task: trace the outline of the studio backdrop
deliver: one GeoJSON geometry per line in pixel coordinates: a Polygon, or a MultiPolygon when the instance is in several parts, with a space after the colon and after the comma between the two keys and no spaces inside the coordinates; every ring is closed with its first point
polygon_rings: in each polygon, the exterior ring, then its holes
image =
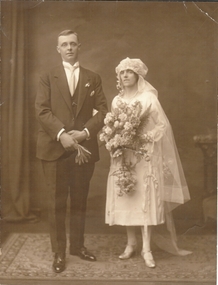
{"type": "MultiPolygon", "coordinates": [[[[195,144],[193,137],[197,135],[209,135],[216,132],[216,94],[217,34],[216,3],[192,2],[176,2],[92,1],[88,2],[58,1],[1,1],[2,15],[2,69],[1,122],[2,132],[1,151],[2,187],[1,192],[2,214],[7,221],[18,221],[35,218],[31,211],[34,208],[45,209],[46,205],[44,198],[45,189],[40,162],[35,158],[38,126],[35,117],[34,105],[38,81],[40,72],[61,62],[60,55],[56,52],[57,36],[62,30],[71,29],[77,31],[81,43],[80,64],[85,67],[93,70],[101,76],[104,90],[107,98],[109,107],[113,98],[117,94],[115,68],[124,57],[139,58],[148,66],[147,80],[158,90],[160,102],[171,123],[191,195],[191,201],[177,209],[176,217],[184,219],[197,219],[201,213],[202,197],[204,190],[203,153],[195,144]]],[[[90,191],[90,199],[97,197],[103,201],[106,193],[106,183],[109,165],[109,156],[103,145],[100,145],[101,160],[97,164],[90,191]]],[[[104,205],[99,210],[103,216],[104,205]]]]}

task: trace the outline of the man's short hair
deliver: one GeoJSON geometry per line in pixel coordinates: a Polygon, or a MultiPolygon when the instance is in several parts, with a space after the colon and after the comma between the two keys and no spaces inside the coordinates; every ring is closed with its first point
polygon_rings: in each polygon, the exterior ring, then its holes
{"type": "Polygon", "coordinates": [[[66,30],[65,30],[60,33],[59,32],[58,38],[61,36],[66,36],[72,34],[76,35],[78,41],[79,43],[79,38],[77,33],[72,30],[68,30],[70,29],[66,30]]]}

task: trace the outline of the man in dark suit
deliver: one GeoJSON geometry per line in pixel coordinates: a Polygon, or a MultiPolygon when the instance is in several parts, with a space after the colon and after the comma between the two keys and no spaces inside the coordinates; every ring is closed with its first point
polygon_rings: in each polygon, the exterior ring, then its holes
{"type": "Polygon", "coordinates": [[[41,75],[35,103],[37,119],[39,123],[39,129],[37,145],[37,156],[42,162],[43,170],[47,184],[48,200],[48,210],[52,251],[55,253],[53,268],[55,272],[60,273],[65,269],[66,237],[66,231],[65,224],[68,192],[70,197],[70,254],[79,256],[83,259],[90,261],[96,261],[95,256],[88,251],[84,245],[84,232],[85,224],[86,204],[89,188],[89,184],[94,171],[95,162],[99,160],[99,153],[97,141],[97,134],[103,126],[104,118],[107,112],[107,102],[102,88],[100,76],[95,73],[80,66],[78,61],[78,57],[81,44],[76,33],[70,30],[65,30],[59,34],[58,39],[57,51],[61,54],[62,63],[49,71],[41,75]],[[85,157],[77,156],[77,142],[89,152],[85,152],[85,157]]]}

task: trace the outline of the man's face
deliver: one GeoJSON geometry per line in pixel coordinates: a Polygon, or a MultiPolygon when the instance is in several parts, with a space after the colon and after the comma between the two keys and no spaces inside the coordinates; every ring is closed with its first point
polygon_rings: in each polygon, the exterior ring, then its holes
{"type": "Polygon", "coordinates": [[[78,56],[81,44],[79,43],[78,42],[77,36],[74,34],[69,34],[71,35],[61,36],[58,39],[58,43],[57,50],[60,54],[62,58],[62,60],[70,63],[73,64],[78,60],[78,56]]]}

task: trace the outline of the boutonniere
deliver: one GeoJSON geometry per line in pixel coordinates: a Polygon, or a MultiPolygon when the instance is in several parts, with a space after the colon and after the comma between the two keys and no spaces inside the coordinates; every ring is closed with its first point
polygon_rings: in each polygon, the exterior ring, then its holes
{"type": "Polygon", "coordinates": [[[88,83],[90,82],[86,83],[85,88],[86,88],[90,87],[90,83],[88,83]]]}
{"type": "Polygon", "coordinates": [[[92,97],[95,93],[94,89],[90,94],[90,97],[92,97]]]}

